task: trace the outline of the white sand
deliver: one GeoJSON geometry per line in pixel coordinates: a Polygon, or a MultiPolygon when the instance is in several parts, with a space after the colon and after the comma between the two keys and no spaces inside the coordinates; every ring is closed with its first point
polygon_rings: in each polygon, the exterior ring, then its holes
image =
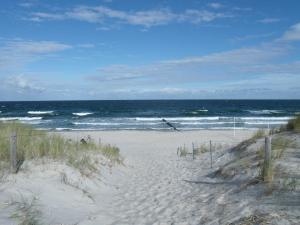
{"type": "Polygon", "coordinates": [[[210,168],[210,153],[205,153],[194,160],[189,156],[185,158],[176,155],[177,147],[185,145],[191,149],[192,142],[201,143],[208,143],[211,139],[213,143],[234,144],[251,136],[254,131],[238,130],[234,138],[233,131],[208,131],[197,131],[174,132],[130,131],[68,132],[61,133],[69,138],[77,139],[89,135],[97,141],[100,137],[102,143],[109,143],[118,146],[125,159],[124,166],[117,166],[110,169],[104,165],[100,174],[91,178],[82,177],[77,171],[59,163],[49,163],[43,164],[30,162],[24,165],[22,170],[16,175],[10,175],[0,180],[0,225],[17,224],[17,222],[8,217],[13,210],[13,207],[5,207],[6,204],[23,196],[27,198],[37,197],[37,207],[41,212],[41,218],[45,224],[73,224],[86,225],[119,224],[224,224],[242,216],[248,216],[251,212],[251,199],[238,197],[227,200],[228,194],[234,190],[234,185],[218,184],[208,184],[212,182],[220,182],[216,179],[211,179],[206,176],[229,160],[230,154],[223,155],[224,150],[213,153],[213,169],[210,168]],[[63,172],[71,185],[67,185],[60,180],[63,172]],[[209,183],[195,183],[186,181],[204,181],[209,183]]]}

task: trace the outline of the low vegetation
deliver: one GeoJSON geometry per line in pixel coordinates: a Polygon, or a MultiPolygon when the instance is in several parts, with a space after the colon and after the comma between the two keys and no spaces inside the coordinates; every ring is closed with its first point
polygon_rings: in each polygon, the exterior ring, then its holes
{"type": "MultiPolygon", "coordinates": [[[[273,137],[271,140],[272,158],[273,159],[277,159],[282,157],[285,150],[289,148],[296,148],[297,146],[298,145],[294,141],[284,137],[276,136],[278,137],[273,137]]],[[[259,157],[259,159],[263,159],[264,157],[264,146],[262,146],[258,148],[257,153],[259,157]]]]}
{"type": "Polygon", "coordinates": [[[110,145],[98,145],[91,139],[81,142],[68,139],[68,140],[57,134],[51,134],[44,131],[34,129],[30,126],[13,122],[15,123],[0,123],[0,165],[4,166],[9,164],[10,135],[16,131],[17,139],[17,157],[19,164],[26,160],[46,158],[63,161],[69,165],[79,170],[82,174],[86,175],[98,171],[99,155],[105,158],[112,164],[122,162],[118,148],[110,145]]]}
{"type": "Polygon", "coordinates": [[[185,146],[181,146],[177,148],[177,155],[181,156],[179,157],[184,157],[189,154],[192,155],[194,152],[194,155],[200,155],[202,154],[210,151],[210,147],[212,151],[217,151],[215,150],[223,149],[227,147],[227,145],[224,145],[220,143],[213,143],[212,142],[211,147],[209,143],[207,144],[195,145],[190,149],[185,146]],[[194,151],[193,153],[193,149],[194,147],[194,151]]]}
{"type": "Polygon", "coordinates": [[[300,132],[300,115],[297,115],[297,117],[293,119],[289,120],[288,124],[286,126],[286,130],[291,131],[300,132]]]}
{"type": "Polygon", "coordinates": [[[270,224],[267,221],[266,215],[260,214],[253,214],[255,215],[251,215],[247,217],[242,218],[237,221],[233,223],[228,224],[230,225],[255,225],[259,224],[261,225],[265,225],[270,224]]]}
{"type": "Polygon", "coordinates": [[[177,155],[181,156],[179,157],[185,157],[188,153],[189,155],[189,151],[188,148],[184,145],[183,147],[181,146],[177,148],[177,155]]]}
{"type": "Polygon", "coordinates": [[[15,208],[14,212],[11,216],[11,218],[17,220],[19,225],[42,225],[41,221],[40,220],[41,213],[37,206],[37,199],[35,198],[29,199],[25,199],[22,195],[20,200],[13,200],[10,204],[10,206],[15,208]]]}
{"type": "Polygon", "coordinates": [[[256,131],[251,138],[253,140],[259,139],[265,137],[267,134],[265,130],[261,129],[260,129],[256,131]]]}

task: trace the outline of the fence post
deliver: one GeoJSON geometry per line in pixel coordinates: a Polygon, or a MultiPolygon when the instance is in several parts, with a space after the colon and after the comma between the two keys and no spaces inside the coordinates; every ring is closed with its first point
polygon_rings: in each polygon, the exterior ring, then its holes
{"type": "Polygon", "coordinates": [[[236,127],[235,129],[236,125],[235,122],[236,124],[235,120],[235,116],[234,118],[234,138],[236,135],[236,127]]]}
{"type": "Polygon", "coordinates": [[[271,153],[271,139],[268,135],[266,138],[265,136],[265,152],[264,157],[263,174],[263,180],[266,182],[271,182],[272,180],[272,170],[271,153]]]}
{"type": "Polygon", "coordinates": [[[16,132],[12,132],[10,139],[10,157],[11,171],[12,173],[16,173],[17,171],[17,137],[16,132]]]}
{"type": "Polygon", "coordinates": [[[194,154],[194,143],[192,143],[192,153],[193,161],[195,159],[194,154]]]}
{"type": "Polygon", "coordinates": [[[211,161],[210,159],[211,169],[212,167],[212,144],[210,139],[210,157],[211,161]]]}

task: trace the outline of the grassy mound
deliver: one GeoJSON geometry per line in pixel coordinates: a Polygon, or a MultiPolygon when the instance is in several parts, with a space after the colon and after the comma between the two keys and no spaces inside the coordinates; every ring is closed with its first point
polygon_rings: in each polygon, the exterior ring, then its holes
{"type": "Polygon", "coordinates": [[[121,163],[122,160],[120,156],[119,150],[117,147],[109,145],[97,145],[94,141],[90,140],[83,143],[65,138],[57,134],[52,134],[42,131],[34,129],[30,126],[13,122],[15,123],[0,123],[0,164],[8,164],[9,160],[10,138],[12,132],[16,132],[17,136],[17,155],[18,161],[22,161],[36,159],[47,158],[55,160],[60,160],[65,162],[69,165],[80,170],[83,173],[89,173],[97,170],[97,163],[99,163],[99,158],[95,156],[102,156],[112,163],[121,163]]]}

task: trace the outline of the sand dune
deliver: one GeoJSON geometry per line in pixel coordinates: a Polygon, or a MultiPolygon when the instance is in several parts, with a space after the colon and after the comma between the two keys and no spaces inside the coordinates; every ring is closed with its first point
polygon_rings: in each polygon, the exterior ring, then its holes
{"type": "MultiPolygon", "coordinates": [[[[67,166],[57,163],[35,164],[29,161],[17,175],[10,175],[6,177],[0,186],[1,190],[0,197],[1,202],[7,202],[21,195],[30,198],[36,197],[38,208],[41,212],[41,219],[46,224],[71,224],[88,225],[113,224],[227,224],[252,214],[258,201],[252,195],[247,196],[244,192],[238,193],[239,183],[225,181],[221,177],[209,176],[230,161],[234,156],[226,151],[229,147],[251,136],[253,131],[242,130],[237,132],[235,138],[232,131],[205,131],[171,132],[109,131],[80,133],[76,132],[61,133],[69,138],[77,139],[84,136],[89,135],[96,140],[117,145],[121,150],[124,160],[124,165],[110,167],[104,164],[100,174],[89,177],[83,177],[77,172],[67,166]],[[213,169],[210,168],[210,156],[208,152],[198,155],[194,161],[191,156],[178,157],[176,153],[177,147],[185,145],[190,147],[192,142],[201,143],[208,143],[209,140],[220,144],[224,147],[213,152],[213,169]]],[[[0,213],[0,224],[11,224],[12,219],[6,217],[13,209],[9,207],[0,213]]]]}

